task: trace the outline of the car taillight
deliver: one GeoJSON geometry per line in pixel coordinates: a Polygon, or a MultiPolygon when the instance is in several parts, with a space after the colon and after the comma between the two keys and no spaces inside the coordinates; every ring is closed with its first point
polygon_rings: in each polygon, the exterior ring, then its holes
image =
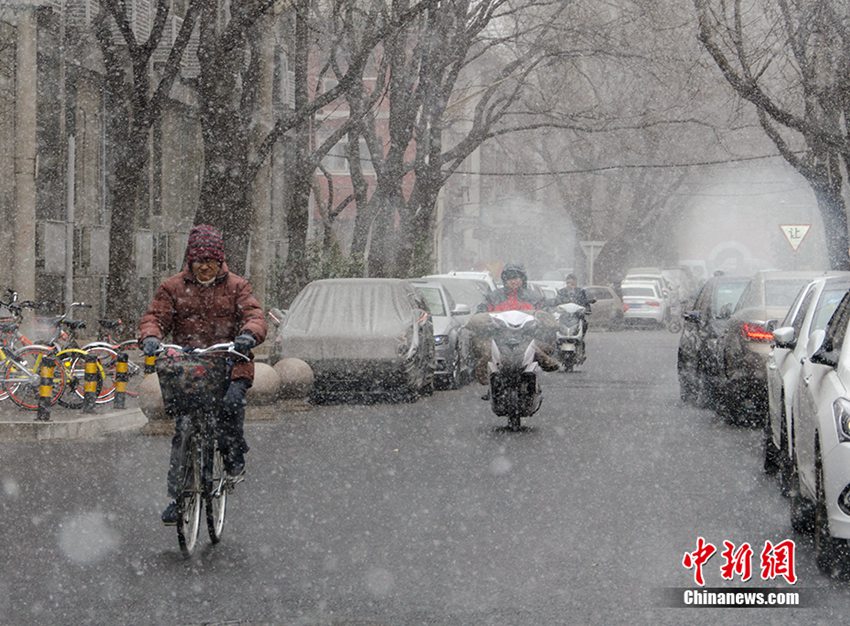
{"type": "Polygon", "coordinates": [[[741,334],[747,341],[762,342],[768,342],[773,340],[773,333],[769,331],[762,325],[753,323],[744,323],[741,327],[741,334]]]}
{"type": "Polygon", "coordinates": [[[629,309],[629,304],[624,302],[622,305],[622,308],[624,312],[628,311],[629,309]]]}
{"type": "Polygon", "coordinates": [[[657,301],[651,300],[652,301],[647,301],[644,303],[651,307],[660,308],[661,304],[661,303],[657,301]]]}

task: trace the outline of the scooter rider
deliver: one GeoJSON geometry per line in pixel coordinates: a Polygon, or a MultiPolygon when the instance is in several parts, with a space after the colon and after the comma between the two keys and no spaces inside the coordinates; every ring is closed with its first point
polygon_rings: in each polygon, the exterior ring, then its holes
{"type": "MultiPolygon", "coordinates": [[[[570,303],[574,303],[585,308],[587,314],[591,313],[591,304],[596,301],[587,295],[585,288],[578,287],[577,278],[572,272],[565,277],[565,287],[558,290],[555,305],[570,303]]],[[[586,332],[588,323],[586,317],[583,319],[584,332],[586,332]]]]}
{"type": "MultiPolygon", "coordinates": [[[[509,263],[504,266],[501,276],[503,286],[487,295],[486,301],[478,306],[478,313],[472,316],[467,324],[472,336],[471,345],[476,360],[475,375],[477,381],[484,386],[489,384],[488,370],[487,365],[490,359],[491,340],[488,332],[491,326],[489,313],[513,310],[526,311],[537,318],[540,330],[537,340],[537,360],[544,371],[557,371],[559,364],[550,354],[554,348],[553,339],[558,326],[554,316],[542,309],[544,301],[527,288],[527,275],[523,266],[517,263],[509,263]]],[[[488,391],[481,399],[489,399],[488,391]]]]}

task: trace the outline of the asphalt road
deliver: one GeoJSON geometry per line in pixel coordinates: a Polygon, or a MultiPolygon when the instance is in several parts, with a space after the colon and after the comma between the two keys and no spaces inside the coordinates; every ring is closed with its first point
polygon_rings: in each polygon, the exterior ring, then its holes
{"type": "Polygon", "coordinates": [[[281,416],[277,422],[249,423],[249,476],[232,497],[223,543],[212,547],[205,538],[192,560],[181,557],[174,528],[161,527],[168,440],[125,433],[95,441],[0,444],[0,517],[6,544],[0,557],[0,624],[466,624],[783,623],[843,621],[849,598],[848,583],[831,581],[817,572],[810,539],[792,534],[786,505],[773,480],[760,473],[760,436],[757,430],[729,426],[710,412],[680,405],[675,370],[676,337],[660,330],[590,334],[587,363],[577,372],[544,374],[544,405],[523,433],[506,432],[474,385],[407,404],[333,405],[281,416]],[[669,590],[694,586],[693,571],[682,567],[683,554],[694,550],[699,535],[719,548],[704,569],[707,586],[732,591],[739,587],[765,586],[802,591],[808,609],[740,609],[669,608],[669,590]],[[765,541],[796,540],[796,585],[759,578],[759,554],[765,541]],[[723,540],[753,545],[753,579],[725,581],[719,577],[723,540]]]}

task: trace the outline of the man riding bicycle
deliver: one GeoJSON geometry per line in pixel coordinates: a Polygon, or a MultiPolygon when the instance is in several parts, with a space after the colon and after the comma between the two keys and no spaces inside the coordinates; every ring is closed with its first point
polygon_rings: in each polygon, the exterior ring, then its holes
{"type": "MultiPolygon", "coordinates": [[[[217,343],[234,341],[236,351],[252,356],[251,349],[265,340],[267,325],[263,311],[247,280],[229,271],[224,258],[224,241],[218,230],[207,224],[191,228],[186,249],[184,267],[181,272],[164,280],[157,290],[146,312],[141,318],[139,332],[140,344],[145,355],[157,354],[163,339],[170,334],[174,343],[191,347],[204,347],[217,343]]],[[[219,446],[224,457],[225,471],[236,480],[244,477],[245,455],[249,448],[244,438],[244,418],[245,396],[252,383],[254,375],[253,361],[234,363],[230,376],[230,382],[222,399],[218,423],[219,446]]],[[[181,436],[186,424],[179,413],[164,396],[166,414],[176,420],[167,481],[170,502],[161,515],[164,524],[175,524],[177,520],[176,498],[178,487],[181,436]]]]}

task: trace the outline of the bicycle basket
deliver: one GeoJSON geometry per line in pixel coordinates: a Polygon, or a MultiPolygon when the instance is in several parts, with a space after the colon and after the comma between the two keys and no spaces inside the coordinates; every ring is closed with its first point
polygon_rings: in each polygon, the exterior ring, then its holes
{"type": "Polygon", "coordinates": [[[219,357],[201,356],[195,356],[190,353],[168,351],[157,359],[157,373],[164,398],[174,398],[178,396],[189,396],[213,398],[218,398],[222,397],[229,383],[230,366],[227,360],[219,357]]]}

